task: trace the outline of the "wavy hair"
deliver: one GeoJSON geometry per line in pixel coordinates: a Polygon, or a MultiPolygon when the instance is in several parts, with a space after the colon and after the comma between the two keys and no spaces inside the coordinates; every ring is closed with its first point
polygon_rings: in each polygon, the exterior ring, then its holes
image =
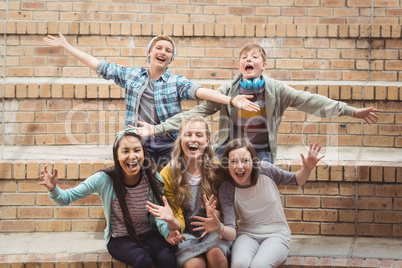
{"type": "MultiPolygon", "coordinates": [[[[183,175],[186,172],[187,164],[184,157],[184,153],[181,145],[185,130],[188,125],[194,122],[200,122],[204,124],[207,138],[210,139],[211,135],[209,126],[204,117],[197,115],[192,115],[183,120],[180,126],[178,137],[173,148],[171,166],[173,172],[174,180],[175,200],[180,206],[192,198],[192,194],[190,189],[190,185],[183,175]]],[[[213,194],[216,200],[218,201],[217,190],[218,177],[216,173],[219,167],[219,161],[209,142],[205,149],[201,161],[202,168],[201,169],[201,187],[202,191],[208,198],[213,194]]],[[[217,202],[217,203],[219,207],[219,202],[217,202]]]]}

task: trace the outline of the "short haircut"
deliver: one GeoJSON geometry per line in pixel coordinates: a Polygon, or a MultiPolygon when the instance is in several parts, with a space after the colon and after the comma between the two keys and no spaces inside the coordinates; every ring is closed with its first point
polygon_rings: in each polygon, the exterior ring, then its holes
{"type": "Polygon", "coordinates": [[[246,53],[254,49],[258,50],[262,57],[264,62],[265,62],[267,57],[266,54],[265,50],[259,45],[257,44],[247,44],[241,48],[239,55],[239,60],[243,53],[246,53]]]}

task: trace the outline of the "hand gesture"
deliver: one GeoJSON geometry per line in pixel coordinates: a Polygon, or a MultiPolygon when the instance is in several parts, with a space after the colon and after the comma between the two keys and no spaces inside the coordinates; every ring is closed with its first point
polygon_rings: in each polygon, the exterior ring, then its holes
{"type": "Polygon", "coordinates": [[[196,226],[200,226],[193,229],[195,231],[199,231],[204,230],[203,234],[201,235],[201,239],[202,238],[207,234],[210,232],[216,232],[219,228],[219,220],[212,208],[210,208],[209,213],[211,216],[207,218],[196,216],[193,218],[199,221],[197,222],[191,222],[191,225],[196,226]]]}
{"type": "Polygon", "coordinates": [[[136,130],[138,134],[142,137],[149,137],[155,135],[154,126],[149,124],[145,122],[137,121],[138,125],[142,125],[142,127],[137,127],[136,130]]]}
{"type": "Polygon", "coordinates": [[[381,112],[381,110],[375,109],[373,108],[375,107],[371,107],[367,108],[357,108],[355,111],[354,117],[356,118],[363,119],[367,124],[376,123],[376,120],[379,119],[379,115],[378,117],[374,112],[381,112]]]}
{"type": "Polygon", "coordinates": [[[312,170],[317,164],[321,159],[325,157],[325,155],[323,155],[320,157],[318,157],[318,155],[321,149],[321,146],[316,143],[315,144],[313,148],[313,144],[310,144],[310,146],[308,154],[306,158],[305,158],[303,154],[300,154],[302,159],[302,163],[303,167],[309,169],[307,170],[312,170]]]}
{"type": "Polygon", "coordinates": [[[164,204],[165,205],[161,206],[151,203],[152,202],[148,201],[146,207],[150,213],[156,217],[157,217],[158,220],[163,220],[167,222],[168,223],[172,223],[175,218],[171,208],[170,207],[165,196],[162,197],[164,204]]]}
{"type": "Polygon", "coordinates": [[[258,104],[254,103],[247,99],[251,99],[254,97],[251,95],[236,95],[232,100],[232,105],[240,109],[247,110],[245,111],[255,112],[260,110],[260,106],[258,104]]]}
{"type": "Polygon", "coordinates": [[[58,177],[58,171],[55,167],[54,171],[54,175],[49,173],[47,170],[47,165],[41,170],[40,175],[41,182],[38,183],[46,187],[48,191],[53,191],[55,188],[57,183],[58,177]]]}
{"type": "Polygon", "coordinates": [[[207,213],[207,217],[211,217],[210,212],[210,210],[214,211],[216,208],[216,201],[213,195],[208,199],[204,193],[203,198],[205,204],[205,208],[207,213]]]}
{"type": "Polygon", "coordinates": [[[170,231],[166,240],[168,240],[166,241],[172,245],[176,245],[184,241],[185,239],[185,237],[177,230],[174,230],[170,231]]]}
{"type": "Polygon", "coordinates": [[[64,48],[67,43],[68,45],[68,43],[65,38],[61,32],[59,32],[59,38],[55,37],[51,35],[49,35],[45,38],[44,39],[44,43],[49,46],[56,49],[64,48]]]}

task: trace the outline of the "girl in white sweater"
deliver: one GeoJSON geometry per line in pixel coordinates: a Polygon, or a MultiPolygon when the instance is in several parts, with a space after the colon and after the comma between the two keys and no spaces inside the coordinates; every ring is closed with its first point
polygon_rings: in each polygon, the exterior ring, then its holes
{"type": "Polygon", "coordinates": [[[192,224],[201,226],[196,230],[203,230],[207,232],[218,232],[222,239],[231,240],[236,239],[232,248],[231,268],[246,267],[277,267],[286,260],[289,250],[291,235],[283,209],[277,185],[303,185],[316,165],[324,156],[318,157],[321,146],[311,144],[306,158],[301,154],[303,168],[295,173],[284,171],[266,161],[259,161],[258,154],[247,139],[236,139],[228,143],[223,155],[221,164],[223,177],[223,182],[219,189],[219,199],[221,203],[224,221],[222,224],[214,214],[208,218],[195,217],[200,221],[192,224]],[[236,213],[238,217],[236,225],[236,213]]]}

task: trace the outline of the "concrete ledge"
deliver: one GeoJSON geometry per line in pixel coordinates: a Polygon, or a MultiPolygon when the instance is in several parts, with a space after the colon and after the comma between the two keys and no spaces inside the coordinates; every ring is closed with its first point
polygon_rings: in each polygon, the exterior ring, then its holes
{"type": "MultiPolygon", "coordinates": [[[[108,254],[104,244],[103,233],[97,232],[82,232],[62,233],[55,232],[51,233],[18,233],[12,234],[0,233],[0,268],[22,266],[22,267],[50,265],[52,268],[60,265],[73,267],[77,265],[81,267],[90,265],[94,267],[127,267],[124,263],[115,260],[108,254]]],[[[316,236],[294,235],[292,239],[288,260],[280,267],[379,267],[402,268],[402,239],[376,238],[362,237],[316,236]]]]}

